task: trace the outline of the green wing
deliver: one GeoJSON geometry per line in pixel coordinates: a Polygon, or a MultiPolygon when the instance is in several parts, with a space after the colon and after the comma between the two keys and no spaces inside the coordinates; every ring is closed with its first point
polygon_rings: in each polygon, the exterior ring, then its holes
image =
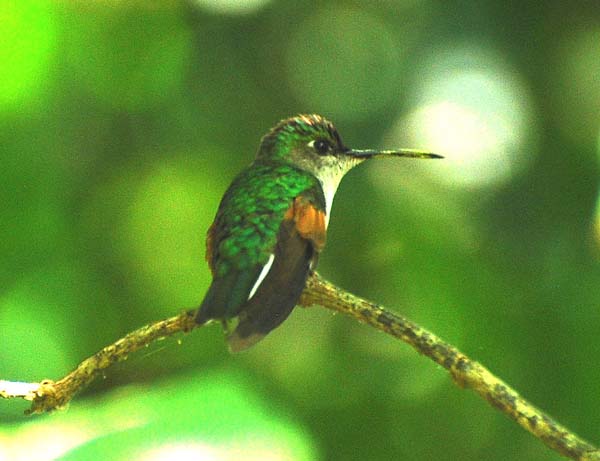
{"type": "Polygon", "coordinates": [[[270,269],[282,222],[295,197],[307,192],[314,197],[320,207],[324,207],[324,197],[318,180],[308,173],[287,165],[275,165],[255,163],[237,177],[227,191],[222,200],[214,222],[209,231],[207,241],[207,258],[213,274],[213,281],[200,308],[196,320],[200,324],[212,319],[230,319],[237,316],[243,309],[258,281],[270,269]]]}

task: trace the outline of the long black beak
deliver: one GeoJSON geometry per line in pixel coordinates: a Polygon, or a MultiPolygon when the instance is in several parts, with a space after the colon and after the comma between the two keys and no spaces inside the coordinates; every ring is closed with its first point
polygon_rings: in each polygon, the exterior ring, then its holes
{"type": "Polygon", "coordinates": [[[358,150],[350,149],[344,153],[357,158],[365,159],[390,156],[424,159],[441,159],[445,157],[430,152],[414,149],[382,150],[383,151],[373,150],[358,150]]]}

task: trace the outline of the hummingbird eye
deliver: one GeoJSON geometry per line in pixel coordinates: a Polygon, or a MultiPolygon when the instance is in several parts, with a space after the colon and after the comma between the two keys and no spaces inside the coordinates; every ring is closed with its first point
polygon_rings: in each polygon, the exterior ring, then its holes
{"type": "Polygon", "coordinates": [[[322,139],[318,139],[312,141],[307,145],[312,148],[320,155],[325,155],[329,153],[331,151],[332,147],[330,143],[326,140],[322,139]]]}

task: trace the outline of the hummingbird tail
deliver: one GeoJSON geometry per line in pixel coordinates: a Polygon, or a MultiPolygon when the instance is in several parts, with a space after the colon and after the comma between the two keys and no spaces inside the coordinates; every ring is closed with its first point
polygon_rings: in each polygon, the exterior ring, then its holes
{"type": "Polygon", "coordinates": [[[237,315],[242,305],[246,302],[248,295],[260,272],[260,267],[245,271],[232,271],[223,277],[215,278],[211,284],[199,309],[196,315],[195,322],[202,325],[212,319],[229,319],[237,315]]]}
{"type": "Polygon", "coordinates": [[[230,350],[235,353],[244,350],[255,344],[263,338],[272,330],[278,326],[289,316],[296,304],[305,286],[311,265],[316,252],[311,242],[301,237],[291,221],[284,221],[281,226],[277,244],[274,252],[275,256],[271,268],[258,288],[255,293],[241,309],[239,313],[239,322],[236,328],[227,338],[230,350]]]}
{"type": "Polygon", "coordinates": [[[237,330],[228,336],[227,340],[230,352],[235,353],[243,351],[248,349],[257,343],[261,340],[267,335],[264,334],[254,333],[249,336],[245,337],[240,336],[240,334],[237,330]]]}

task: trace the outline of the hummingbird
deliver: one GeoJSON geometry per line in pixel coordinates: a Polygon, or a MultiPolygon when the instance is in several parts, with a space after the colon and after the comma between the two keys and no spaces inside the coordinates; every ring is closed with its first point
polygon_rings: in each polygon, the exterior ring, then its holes
{"type": "Polygon", "coordinates": [[[335,193],[343,176],[355,166],[369,159],[380,157],[405,157],[426,159],[443,158],[437,154],[411,149],[387,150],[357,150],[346,147],[333,124],[318,114],[296,116],[281,121],[262,138],[254,161],[235,178],[223,196],[214,220],[207,233],[206,244],[206,259],[212,274],[212,282],[195,317],[196,324],[204,324],[212,320],[222,321],[231,352],[242,351],[257,343],[289,316],[299,299],[309,275],[316,267],[319,255],[325,246],[327,230],[335,193]]]}

